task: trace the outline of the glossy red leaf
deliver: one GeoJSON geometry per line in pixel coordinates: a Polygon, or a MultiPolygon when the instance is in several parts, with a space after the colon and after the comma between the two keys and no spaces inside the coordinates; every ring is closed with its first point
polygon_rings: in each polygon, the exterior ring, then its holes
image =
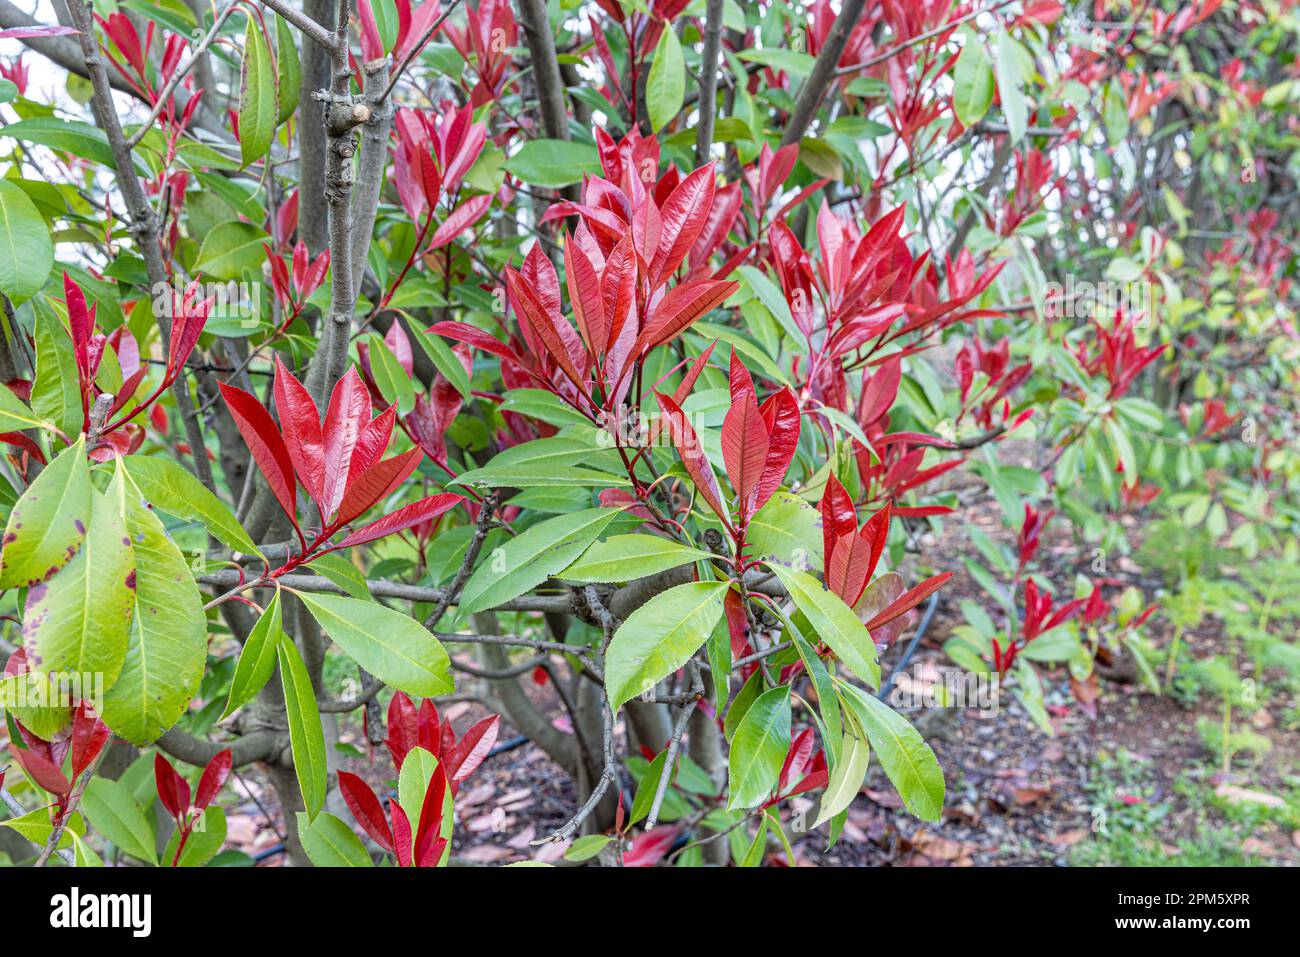
{"type": "Polygon", "coordinates": [[[111,731],[84,701],[74,711],[71,737],[72,779],[77,779],[96,759],[111,736],[111,731]]]}
{"type": "Polygon", "coordinates": [[[432,699],[426,698],[419,707],[417,719],[417,735],[418,745],[440,759],[442,758],[442,736],[443,726],[438,713],[436,705],[432,699]]]}
{"type": "Polygon", "coordinates": [[[656,827],[653,831],[639,833],[633,838],[630,849],[624,854],[623,863],[624,867],[651,867],[662,861],[674,844],[679,834],[679,829],[674,827],[656,827]]]}
{"type": "Polygon", "coordinates": [[[416,866],[427,867],[436,866],[437,856],[432,849],[440,840],[439,832],[444,811],[444,801],[448,784],[443,764],[439,763],[431,777],[423,799],[420,816],[415,834],[413,860],[416,866]]]}
{"type": "MultiPolygon", "coordinates": [[[[369,786],[358,776],[346,771],[338,771],[338,780],[340,791],[351,813],[366,833],[384,850],[393,852],[395,848],[394,829],[389,826],[381,803],[369,786]]],[[[397,805],[394,801],[394,827],[396,826],[397,805]]],[[[407,830],[407,839],[409,843],[409,824],[407,830]]]]}
{"type": "MultiPolygon", "coordinates": [[[[349,476],[362,476],[379,460],[388,447],[395,422],[396,411],[394,406],[390,406],[363,427],[358,437],[349,468],[349,476]]],[[[345,495],[346,502],[350,495],[345,495]]]]}
{"type": "Polygon", "coordinates": [[[700,317],[727,299],[739,286],[738,282],[707,279],[682,282],[667,292],[654,308],[634,347],[634,353],[640,355],[653,348],[670,341],[687,328],[700,317]]]}
{"type": "Polygon", "coordinates": [[[281,436],[270,415],[254,396],[243,390],[225,383],[218,383],[220,391],[254,459],[281,507],[296,528],[295,478],[292,460],[281,436]]]}
{"type": "Polygon", "coordinates": [[[801,427],[801,418],[798,400],[792,390],[786,387],[766,399],[759,410],[769,434],[769,445],[762,476],[757,487],[754,508],[761,508],[781,484],[797,449],[801,427]]]}
{"type": "Polygon", "coordinates": [[[354,520],[394,491],[407,479],[418,466],[424,455],[424,450],[418,446],[411,450],[371,465],[358,472],[350,473],[354,476],[339,507],[336,524],[343,525],[354,520]]]}
{"type": "Polygon", "coordinates": [[[725,416],[721,432],[721,444],[727,475],[739,498],[741,514],[745,520],[752,514],[754,496],[767,459],[769,444],[767,430],[760,414],[753,390],[749,389],[742,392],[731,404],[725,416]]]}
{"type": "Polygon", "coordinates": [[[493,715],[479,721],[469,728],[462,737],[445,757],[445,762],[452,780],[458,782],[465,779],[479,767],[489,754],[498,737],[500,720],[498,715],[493,715]]]}
{"type": "Polygon", "coordinates": [[[232,751],[228,747],[213,757],[204,769],[197,786],[194,801],[195,808],[202,810],[208,807],[220,792],[232,770],[232,751]]]}
{"type": "Polygon", "coordinates": [[[744,603],[737,589],[731,587],[724,596],[724,610],[728,627],[731,650],[733,658],[745,657],[751,650],[749,641],[750,633],[749,619],[744,607],[744,603]]]}
{"type": "Polygon", "coordinates": [[[585,252],[570,237],[566,237],[563,254],[570,305],[581,336],[593,355],[600,355],[605,351],[607,331],[603,298],[601,294],[601,277],[585,252]],[[596,336],[602,337],[598,343],[596,336]]]}
{"type": "Polygon", "coordinates": [[[715,187],[715,164],[710,162],[686,176],[670,194],[660,209],[660,229],[658,246],[648,272],[651,290],[661,285],[677,270],[708,221],[713,202],[715,187]]]}
{"type": "Polygon", "coordinates": [[[836,476],[832,472],[828,477],[819,508],[821,514],[824,550],[824,561],[828,564],[837,542],[844,537],[856,534],[858,529],[856,509],[851,497],[836,476]]]}
{"type": "Polygon", "coordinates": [[[323,504],[324,450],[320,413],[308,391],[292,374],[277,355],[275,361],[274,397],[279,415],[282,435],[297,477],[313,500],[319,504],[323,504]]]}
{"type": "Polygon", "coordinates": [[[345,496],[349,480],[351,459],[362,429],[370,420],[371,401],[368,390],[355,368],[349,368],[333,389],[323,428],[323,450],[322,511],[327,518],[335,513],[345,496]]]}
{"type": "Polygon", "coordinates": [[[521,323],[525,323],[559,368],[578,389],[582,391],[582,376],[573,363],[557,324],[564,322],[563,318],[548,311],[543,305],[537,293],[523,276],[513,268],[507,267],[506,274],[507,289],[521,323]]]}
{"type": "Polygon", "coordinates": [[[409,751],[418,744],[418,714],[413,702],[406,693],[397,690],[391,699],[387,714],[388,732],[385,741],[392,757],[395,768],[399,769],[409,751]]]}
{"type": "Polygon", "coordinates": [[[397,801],[391,801],[389,806],[392,820],[392,850],[396,857],[398,866],[403,867],[413,866],[413,838],[410,821],[404,810],[397,801]]]}
{"type": "Polygon", "coordinates": [[[61,796],[69,794],[71,790],[71,785],[58,766],[45,756],[33,750],[15,747],[11,747],[10,752],[14,758],[40,787],[50,793],[61,796]]]}
{"type": "Polygon", "coordinates": [[[410,504],[351,533],[340,543],[340,547],[348,547],[369,542],[406,529],[412,526],[435,518],[462,501],[462,497],[453,493],[440,493],[410,504]]]}
{"type": "Polygon", "coordinates": [[[161,752],[155,754],[155,776],[157,793],[165,809],[179,822],[190,808],[190,790],[188,782],[177,772],[161,752]]]}
{"type": "MultiPolygon", "coordinates": [[[[602,328],[593,332],[593,347],[598,353],[608,353],[619,338],[633,312],[636,302],[637,265],[630,232],[625,232],[617,243],[606,260],[601,277],[601,295],[604,307],[602,328]]],[[[612,376],[621,370],[607,370],[607,375],[612,376]]]]}
{"type": "Polygon", "coordinates": [[[457,207],[436,229],[430,242],[430,249],[437,249],[451,242],[480,219],[491,205],[492,194],[479,194],[466,200],[457,207]]]}
{"type": "Polygon", "coordinates": [[[90,370],[89,345],[94,326],[94,310],[88,307],[83,291],[77,283],[65,272],[63,278],[66,304],[71,335],[74,347],[75,358],[82,381],[83,388],[88,384],[91,377],[90,370]]]}
{"type": "Polygon", "coordinates": [[[428,333],[441,335],[467,344],[511,361],[518,365],[523,365],[522,360],[515,350],[505,343],[483,330],[464,322],[448,320],[436,323],[424,330],[428,333]]]}
{"type": "Polygon", "coordinates": [[[681,407],[671,398],[655,391],[655,396],[670,436],[687,472],[706,503],[722,521],[727,528],[731,527],[729,516],[723,504],[722,493],[712,466],[704,452],[699,439],[681,407]]]}
{"type": "Polygon", "coordinates": [[[928,579],[906,592],[865,624],[868,631],[891,621],[915,607],[931,594],[944,585],[952,576],[953,572],[945,572],[928,579]]]}

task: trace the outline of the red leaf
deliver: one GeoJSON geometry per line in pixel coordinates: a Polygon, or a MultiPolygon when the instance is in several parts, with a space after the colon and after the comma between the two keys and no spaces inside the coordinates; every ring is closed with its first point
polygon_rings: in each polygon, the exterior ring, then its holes
{"type": "MultiPolygon", "coordinates": [[[[359,434],[349,467],[349,476],[364,476],[367,470],[377,462],[386,450],[390,441],[396,414],[395,408],[391,406],[364,426],[359,434]]],[[[345,494],[345,503],[350,496],[345,494]]]]}
{"type": "Polygon", "coordinates": [[[564,246],[564,263],[570,303],[581,336],[593,355],[603,355],[607,344],[604,338],[597,342],[597,336],[607,336],[607,327],[599,273],[586,254],[571,238],[567,237],[564,246]]]}
{"type": "Polygon", "coordinates": [[[433,853],[433,846],[438,842],[440,827],[444,810],[444,800],[448,784],[444,767],[441,763],[435,769],[425,793],[415,837],[413,861],[417,866],[426,867],[436,866],[437,858],[433,853]]]}
{"type": "Polygon", "coordinates": [[[661,862],[678,838],[679,828],[658,827],[651,831],[642,833],[633,838],[631,848],[624,854],[623,863],[625,867],[649,867],[661,862]]]}
{"type": "Polygon", "coordinates": [[[721,491],[711,464],[704,453],[696,433],[679,405],[673,399],[655,391],[655,395],[670,435],[687,471],[702,497],[727,528],[732,527],[727,512],[722,503],[721,491]]]}
{"type": "Polygon", "coordinates": [[[733,658],[746,657],[750,650],[749,638],[750,632],[749,618],[738,590],[729,588],[724,597],[724,606],[733,658]]]}
{"type": "Polygon", "coordinates": [[[205,809],[216,798],[232,770],[232,751],[227,747],[213,757],[204,769],[197,786],[194,805],[199,810],[205,809]]]}
{"type": "MultiPolygon", "coordinates": [[[[406,452],[389,458],[358,472],[349,472],[355,476],[350,483],[338,511],[336,525],[343,525],[352,521],[399,487],[418,466],[424,455],[424,450],[418,446],[406,452]]],[[[354,452],[354,465],[357,457],[354,452]]]]}
{"type": "Polygon", "coordinates": [[[713,202],[715,187],[715,164],[710,162],[687,175],[668,197],[660,210],[661,225],[658,246],[648,271],[651,290],[663,284],[677,269],[693,246],[700,233],[708,221],[713,202]]]}
{"type": "Polygon", "coordinates": [[[738,282],[707,279],[680,282],[664,296],[654,308],[634,347],[634,354],[641,355],[650,349],[670,341],[700,317],[729,297],[739,286],[738,282]]]}
{"type": "Polygon", "coordinates": [[[722,451],[728,477],[740,500],[740,514],[746,520],[753,511],[753,498],[767,458],[769,447],[768,435],[757,405],[753,389],[745,391],[732,403],[725,416],[721,432],[722,451]]]}
{"type": "Polygon", "coordinates": [[[454,321],[444,321],[436,323],[425,330],[426,332],[441,335],[470,345],[511,361],[518,365],[524,365],[519,355],[508,345],[483,330],[464,322],[454,321]]]}
{"type": "Polygon", "coordinates": [[[283,438],[298,479],[315,502],[323,507],[324,450],[320,414],[310,394],[282,362],[277,354],[274,384],[275,403],[279,414],[283,438]]]}
{"type": "MultiPolygon", "coordinates": [[[[361,778],[349,772],[338,771],[338,780],[340,791],[350,811],[366,833],[384,850],[393,852],[395,847],[394,836],[394,829],[390,829],[380,802],[371,789],[361,778]]],[[[396,814],[397,805],[393,802],[394,814],[394,825],[397,825],[396,814]]],[[[409,843],[409,823],[406,836],[409,843]]]]}
{"type": "Polygon", "coordinates": [[[68,794],[71,790],[71,785],[60,769],[49,759],[33,750],[11,747],[11,752],[13,756],[39,786],[48,792],[60,796],[68,794]]]}
{"type": "Polygon", "coordinates": [[[437,249],[448,244],[482,217],[491,204],[493,194],[480,194],[467,199],[456,208],[436,229],[430,243],[430,249],[437,249]]]}
{"type": "Polygon", "coordinates": [[[786,387],[768,398],[762,405],[759,410],[769,434],[769,447],[761,478],[758,484],[754,508],[761,508],[781,484],[797,449],[801,427],[800,409],[796,395],[786,387]]]}
{"type": "Polygon", "coordinates": [[[534,289],[520,273],[507,266],[506,275],[507,289],[521,323],[526,323],[559,368],[579,390],[584,392],[581,375],[573,363],[557,323],[564,322],[563,318],[553,314],[545,308],[534,289]]]}
{"type": "Polygon", "coordinates": [[[436,517],[442,514],[462,501],[462,497],[453,493],[439,493],[406,506],[351,533],[340,543],[340,547],[347,547],[372,541],[436,517]]]}
{"type": "Polygon", "coordinates": [[[398,866],[403,867],[413,866],[413,850],[411,825],[405,812],[398,802],[394,801],[389,803],[392,822],[392,849],[397,859],[398,866]]]}
{"type": "MultiPolygon", "coordinates": [[[[636,305],[637,261],[632,245],[631,231],[624,233],[607,258],[601,275],[601,294],[604,306],[603,327],[594,336],[593,348],[598,348],[597,353],[609,353],[620,339],[621,334],[636,305]]],[[[614,380],[622,370],[606,368],[607,380],[614,380]]]]}
{"type": "MultiPolygon", "coordinates": [[[[885,506],[870,517],[863,525],[859,537],[870,548],[870,558],[865,578],[869,581],[877,566],[880,557],[887,542],[892,509],[892,502],[887,502],[885,506]]],[[[856,598],[854,602],[849,602],[850,606],[856,604],[856,598]]]]}
{"type": "Polygon", "coordinates": [[[71,737],[72,777],[75,780],[93,763],[112,734],[106,724],[84,703],[79,704],[74,713],[71,737]]]}
{"type": "Polygon", "coordinates": [[[499,715],[493,715],[479,721],[469,729],[446,757],[445,761],[452,780],[457,782],[465,779],[486,759],[499,734],[499,715]]]}
{"type": "Polygon", "coordinates": [[[155,754],[155,776],[157,793],[164,807],[176,821],[180,821],[190,808],[190,789],[188,783],[173,767],[163,754],[160,752],[155,754]]]}
{"type": "Polygon", "coordinates": [[[89,384],[90,370],[89,345],[94,325],[94,312],[88,308],[84,294],[79,285],[69,277],[65,270],[64,279],[65,300],[77,366],[81,376],[83,388],[89,384]]]}
{"type": "Polygon", "coordinates": [[[855,535],[858,529],[856,510],[850,496],[833,472],[828,478],[820,504],[820,511],[822,519],[824,550],[824,559],[827,569],[837,541],[849,535],[855,535]]]}
{"type": "Polygon", "coordinates": [[[222,395],[253,457],[280,505],[296,528],[295,480],[292,461],[284,442],[270,415],[254,396],[243,390],[225,383],[218,383],[222,395]]]}
{"type": "Polygon", "coordinates": [[[406,756],[418,742],[418,717],[413,701],[403,692],[397,691],[391,700],[388,710],[388,732],[385,743],[389,750],[395,767],[399,770],[406,756]]]}
{"type": "Polygon", "coordinates": [[[362,428],[369,423],[371,403],[369,393],[355,368],[349,368],[334,388],[325,418],[323,433],[323,453],[322,510],[327,519],[336,512],[346,493],[350,477],[349,472],[352,456],[362,428]]]}
{"type": "Polygon", "coordinates": [[[946,583],[952,576],[953,572],[945,572],[928,579],[906,592],[865,624],[868,631],[885,624],[915,607],[931,594],[946,583]]]}
{"type": "Polygon", "coordinates": [[[418,746],[423,748],[438,758],[442,758],[442,727],[436,706],[432,699],[426,699],[421,703],[417,718],[417,732],[418,746]]]}
{"type": "Polygon", "coordinates": [[[894,359],[883,364],[864,384],[858,406],[858,422],[864,429],[874,422],[892,406],[897,394],[901,381],[901,363],[894,359]]]}

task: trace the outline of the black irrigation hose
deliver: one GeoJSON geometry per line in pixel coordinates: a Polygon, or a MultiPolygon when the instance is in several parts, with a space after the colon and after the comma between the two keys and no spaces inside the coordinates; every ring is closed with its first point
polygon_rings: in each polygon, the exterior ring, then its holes
{"type": "Polygon", "coordinates": [[[930,623],[936,610],[939,597],[937,591],[930,599],[923,614],[922,619],[915,633],[897,664],[892,668],[887,678],[882,684],[878,699],[885,700],[892,689],[897,675],[904,669],[914,654],[930,623]]]}

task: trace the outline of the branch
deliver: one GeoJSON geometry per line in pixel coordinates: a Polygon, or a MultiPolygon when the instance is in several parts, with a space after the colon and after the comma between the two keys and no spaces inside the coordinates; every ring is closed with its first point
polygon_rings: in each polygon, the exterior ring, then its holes
{"type": "Polygon", "coordinates": [[[691,698],[682,708],[675,724],[654,798],[643,829],[648,832],[655,827],[672,773],[676,758],[688,721],[705,694],[699,664],[692,658],[688,663],[691,673],[691,698]]]}
{"type": "Polygon", "coordinates": [[[127,149],[133,149],[144,138],[162,113],[177,88],[184,78],[205,55],[207,50],[216,39],[225,22],[238,7],[241,0],[233,0],[216,18],[210,30],[194,49],[186,60],[175,69],[171,77],[159,92],[155,104],[136,132],[126,142],[127,149]]]}
{"type": "Polygon", "coordinates": [[[481,506],[474,534],[457,574],[434,610],[425,620],[424,626],[429,629],[434,628],[450,605],[457,600],[474,567],[488,532],[494,527],[493,520],[498,501],[498,493],[494,491],[487,494],[481,506]]]}
{"type": "Polygon", "coordinates": [[[198,767],[204,767],[220,752],[229,748],[232,753],[232,764],[237,767],[259,761],[269,760],[282,750],[285,743],[282,735],[270,729],[259,730],[241,736],[228,744],[217,744],[199,739],[175,727],[163,734],[156,743],[158,747],[177,759],[198,767]]]}
{"type": "Polygon", "coordinates": [[[544,128],[548,137],[566,141],[570,139],[563,95],[563,86],[553,37],[550,29],[546,4],[541,0],[516,0],[520,21],[523,27],[537,89],[544,128]]]}
{"type": "MultiPolygon", "coordinates": [[[[22,805],[7,789],[0,787],[0,801],[4,804],[12,818],[22,818],[28,813],[22,805]]],[[[75,861],[71,850],[63,849],[56,852],[66,864],[72,865],[75,861]]]]}
{"type": "Polygon", "coordinates": [[[1010,4],[1014,0],[999,0],[1001,1],[986,9],[973,10],[966,14],[907,40],[867,60],[834,70],[836,75],[840,76],[858,72],[879,64],[886,62],[896,56],[904,50],[950,31],[984,13],[993,13],[1010,4]]]}
{"type": "Polygon", "coordinates": [[[723,23],[723,0],[708,0],[706,10],[706,23],[701,65],[701,78],[699,86],[699,103],[695,160],[697,167],[706,163],[712,143],[716,109],[718,64],[723,23]]]}
{"type": "MultiPolygon", "coordinates": [[[[337,53],[339,44],[338,37],[322,24],[302,11],[291,6],[283,0],[261,0],[264,4],[302,32],[320,46],[332,53],[337,53]]],[[[346,38],[343,42],[346,51],[346,38]]]]}
{"type": "Polygon", "coordinates": [[[389,74],[387,58],[363,64],[364,84],[363,103],[370,111],[370,118],[364,123],[362,148],[356,187],[352,201],[353,218],[351,242],[352,273],[354,277],[364,276],[372,233],[382,190],[387,154],[387,144],[393,116],[392,108],[385,102],[389,74]]]}
{"type": "MultiPolygon", "coordinates": [[[[131,231],[135,234],[152,289],[167,285],[170,276],[160,253],[157,218],[134,168],[131,148],[127,143],[113,103],[110,85],[98,51],[89,5],[81,0],[69,0],[67,11],[74,27],[80,31],[79,40],[86,71],[93,88],[91,105],[97,124],[107,137],[114,158],[118,186],[124,200],[131,231]]],[[[177,377],[171,388],[177,403],[178,412],[184,423],[195,465],[195,473],[209,490],[215,492],[215,486],[202,435],[184,377],[177,377]]],[[[170,345],[171,329],[161,314],[158,323],[164,348],[170,345]]]]}
{"type": "Polygon", "coordinates": [[[836,68],[850,33],[862,13],[865,0],[844,0],[842,8],[835,20],[810,75],[803,85],[781,141],[782,146],[798,143],[811,124],[826,92],[836,75],[836,68]]]}
{"type": "MultiPolygon", "coordinates": [[[[546,837],[530,842],[537,845],[568,840],[598,805],[608,788],[617,778],[617,766],[614,755],[613,734],[613,715],[606,689],[602,683],[600,693],[603,722],[603,756],[604,762],[601,774],[587,800],[569,821],[546,837]]],[[[588,604],[602,624],[604,635],[601,651],[602,659],[617,627],[617,620],[601,602],[592,585],[585,588],[588,604]]]]}

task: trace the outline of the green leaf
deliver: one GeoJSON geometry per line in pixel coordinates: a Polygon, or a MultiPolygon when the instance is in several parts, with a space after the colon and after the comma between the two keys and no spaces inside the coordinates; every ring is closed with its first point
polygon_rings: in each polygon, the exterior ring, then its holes
{"type": "Polygon", "coordinates": [[[593,544],[559,576],[566,580],[582,582],[626,582],[636,578],[654,574],[692,562],[712,558],[710,553],[649,534],[625,534],[611,537],[593,544]]]}
{"type": "Polygon", "coordinates": [[[279,109],[275,68],[271,57],[270,46],[256,18],[250,15],[246,26],[241,73],[240,98],[238,112],[242,168],[268,154],[274,136],[279,109]]]}
{"type": "Polygon", "coordinates": [[[751,547],[750,554],[756,557],[773,560],[799,568],[808,567],[820,568],[823,564],[823,539],[819,512],[805,500],[784,490],[778,490],[752,517],[748,526],[747,542],[751,547]]]}
{"type": "Polygon", "coordinates": [[[791,722],[790,686],[785,685],[766,691],[756,699],[746,712],[736,731],[729,753],[729,786],[728,809],[754,807],[764,800],[777,784],[782,764],[789,750],[791,722]]]}
{"type": "Polygon", "coordinates": [[[371,373],[380,392],[386,402],[397,405],[398,415],[405,416],[413,410],[415,403],[415,394],[412,381],[380,335],[372,333],[369,339],[369,356],[371,373]]]}
{"type": "Polygon", "coordinates": [[[276,27],[277,109],[277,123],[282,124],[292,116],[299,103],[301,87],[301,77],[299,57],[293,34],[287,22],[278,15],[274,15],[276,27]]]}
{"type": "MultiPolygon", "coordinates": [[[[426,333],[418,329],[409,332],[410,337],[419,344],[436,368],[457,390],[467,403],[472,401],[470,377],[461,361],[447,344],[440,336],[426,333]]],[[[511,395],[520,390],[511,390],[507,395],[511,395]]]]}
{"type": "Polygon", "coordinates": [[[1004,28],[998,33],[998,50],[993,64],[1003,111],[1007,124],[1010,142],[1014,146],[1025,136],[1028,119],[1028,108],[1023,88],[1022,59],[1016,43],[1004,28]]]}
{"type": "Polygon", "coordinates": [[[461,597],[460,613],[470,614],[497,606],[527,592],[572,563],[622,510],[607,508],[593,508],[543,521],[531,527],[487,556],[467,582],[461,597]]]}
{"type": "Polygon", "coordinates": [[[851,720],[845,727],[841,753],[832,770],[820,803],[818,815],[812,827],[817,828],[847,808],[859,792],[863,784],[869,762],[870,746],[851,720]]]}
{"type": "Polygon", "coordinates": [[[685,67],[681,45],[671,24],[667,24],[662,31],[646,83],[646,106],[652,129],[657,132],[667,125],[681,110],[685,94],[685,67]]]}
{"type": "Polygon", "coordinates": [[[873,688],[879,687],[880,675],[874,643],[869,633],[857,616],[840,598],[807,573],[787,568],[778,564],[770,564],[798,609],[802,612],[818,635],[836,654],[848,669],[873,688]]]}
{"type": "Polygon", "coordinates": [[[310,860],[318,867],[373,867],[373,862],[364,845],[348,825],[335,816],[327,812],[320,813],[313,821],[305,813],[297,812],[299,838],[310,860]]]}
{"type": "Polygon", "coordinates": [[[606,654],[606,685],[611,707],[615,711],[628,700],[651,689],[661,679],[681,667],[707,639],[723,613],[725,593],[730,584],[723,582],[690,582],[668,589],[651,599],[631,613],[615,633],[606,654]]]}
{"type": "Polygon", "coordinates": [[[79,868],[86,867],[104,867],[102,860],[99,856],[81,836],[69,829],[64,832],[72,834],[72,838],[74,853],[74,865],[79,868]]]}
{"type": "Polygon", "coordinates": [[[5,126],[5,135],[13,138],[75,155],[111,169],[116,169],[114,154],[104,133],[95,126],[86,122],[65,120],[50,116],[39,116],[20,120],[5,126]]]}
{"type": "Polygon", "coordinates": [[[116,734],[134,744],[143,745],[153,741],[177,722],[197,693],[206,662],[207,630],[203,601],[182,553],[167,535],[158,517],[141,502],[141,494],[128,472],[118,472],[126,479],[125,520],[136,562],[133,625],[130,632],[124,663],[117,681],[105,696],[103,719],[116,734]]]}
{"type": "Polygon", "coordinates": [[[765,855],[767,835],[770,824],[768,816],[764,814],[760,820],[760,826],[747,850],[738,863],[738,867],[747,868],[760,866],[765,855]]]}
{"type": "Polygon", "coordinates": [[[218,280],[229,281],[239,280],[247,269],[260,276],[265,256],[262,245],[270,240],[268,235],[259,227],[251,223],[230,220],[219,224],[204,238],[198,254],[198,259],[193,268],[197,272],[202,272],[218,280]]]}
{"type": "Polygon", "coordinates": [[[274,671],[279,643],[283,635],[280,593],[278,588],[249,635],[240,653],[232,679],[226,707],[219,721],[223,721],[250,700],[264,687],[274,671]]]}
{"type": "MultiPolygon", "coordinates": [[[[0,826],[9,828],[41,847],[48,843],[54,828],[50,821],[50,809],[42,806],[20,817],[0,821],[0,826]]],[[[67,849],[73,842],[73,835],[79,836],[85,832],[85,824],[79,814],[74,814],[68,827],[56,846],[58,850],[67,849]]]]}
{"type": "Polygon", "coordinates": [[[393,687],[411,694],[427,697],[449,693],[453,690],[449,657],[441,643],[421,625],[410,617],[378,603],[333,595],[300,593],[299,597],[312,615],[336,643],[367,671],[393,687]]]}
{"type": "Polygon", "coordinates": [[[804,80],[810,76],[816,61],[815,57],[807,53],[798,51],[774,47],[763,49],[745,49],[737,52],[737,58],[743,61],[760,63],[777,71],[782,71],[804,80]]]}
{"type": "Polygon", "coordinates": [[[526,183],[539,187],[556,189],[580,182],[584,173],[600,174],[601,166],[594,145],[553,139],[535,139],[525,142],[518,152],[505,161],[505,169],[526,183]]]}
{"type": "Polygon", "coordinates": [[[102,675],[104,688],[111,690],[123,667],[131,621],[136,573],[136,564],[123,517],[125,491],[121,475],[115,477],[107,495],[92,491],[91,516],[86,536],[70,561],[43,584],[34,585],[28,591],[24,618],[23,641],[34,670],[47,674],[70,675],[102,675]]]}
{"type": "Polygon", "coordinates": [[[524,388],[508,390],[499,408],[503,411],[511,411],[540,420],[546,423],[562,427],[575,424],[587,425],[587,419],[552,393],[539,389],[524,388]]]}
{"type": "Polygon", "coordinates": [[[933,752],[913,726],[885,703],[855,686],[843,682],[839,684],[844,700],[865,733],[883,768],[910,812],[923,820],[935,822],[940,820],[944,801],[945,787],[943,773],[933,752]]]}
{"type": "Polygon", "coordinates": [[[631,485],[630,480],[607,473],[572,466],[561,470],[549,466],[519,465],[489,466],[465,472],[448,484],[471,486],[528,488],[541,487],[598,487],[602,488],[631,485]]]}
{"type": "Polygon", "coordinates": [[[157,864],[154,834],[143,808],[126,786],[118,781],[96,776],[90,782],[83,795],[82,807],[93,828],[125,853],[153,865],[157,864]]]}
{"type": "Polygon", "coordinates": [[[3,550],[0,554],[0,590],[40,582],[68,563],[83,541],[90,518],[92,488],[85,456],[84,441],[79,440],[53,460],[32,483],[12,509],[5,530],[3,550]]]}
{"type": "MultiPolygon", "coordinates": [[[[31,416],[54,425],[67,436],[76,436],[83,430],[84,417],[74,345],[66,326],[43,298],[33,303],[35,315],[36,373],[31,394],[31,416]]],[[[0,396],[3,400],[3,411],[10,411],[8,397],[0,396]]],[[[18,428],[29,428],[31,424],[22,424],[18,428]]]]}
{"type": "MultiPolygon", "coordinates": [[[[21,188],[5,179],[0,179],[0,290],[16,303],[26,301],[45,285],[53,264],[53,245],[48,226],[28,196],[21,188]]],[[[9,128],[5,128],[6,135],[10,135],[9,128]]]]}
{"type": "Polygon", "coordinates": [[[260,555],[259,550],[228,507],[178,462],[167,458],[136,455],[121,459],[130,477],[145,499],[157,508],[178,518],[200,523],[205,530],[234,550],[249,555],[260,555]]]}
{"type": "Polygon", "coordinates": [[[306,667],[293,641],[287,636],[282,636],[277,648],[294,765],[309,821],[314,820],[323,807],[328,787],[324,734],[316,699],[306,667]]]}
{"type": "Polygon", "coordinates": [[[359,600],[374,601],[362,572],[350,561],[337,552],[323,555],[310,562],[308,567],[327,578],[350,596],[359,600]]]}
{"type": "Polygon", "coordinates": [[[614,839],[611,835],[597,834],[579,836],[564,853],[565,860],[575,863],[581,863],[596,857],[614,839]]]}
{"type": "MultiPolygon", "coordinates": [[[[653,804],[657,791],[665,773],[665,763],[668,752],[667,747],[657,754],[649,764],[637,787],[630,812],[625,825],[631,827],[647,817],[653,804]]],[[[665,794],[665,805],[670,793],[671,787],[665,794]]],[[[672,772],[670,768],[667,773],[671,776],[672,772]]]]}
{"type": "Polygon", "coordinates": [[[379,36],[385,52],[391,52],[397,41],[399,26],[398,12],[394,0],[372,0],[371,7],[379,36]]]}
{"type": "Polygon", "coordinates": [[[953,99],[956,116],[963,125],[969,127],[984,117],[992,102],[995,89],[992,61],[981,40],[975,32],[968,27],[962,29],[962,50],[955,69],[953,99]]]}

